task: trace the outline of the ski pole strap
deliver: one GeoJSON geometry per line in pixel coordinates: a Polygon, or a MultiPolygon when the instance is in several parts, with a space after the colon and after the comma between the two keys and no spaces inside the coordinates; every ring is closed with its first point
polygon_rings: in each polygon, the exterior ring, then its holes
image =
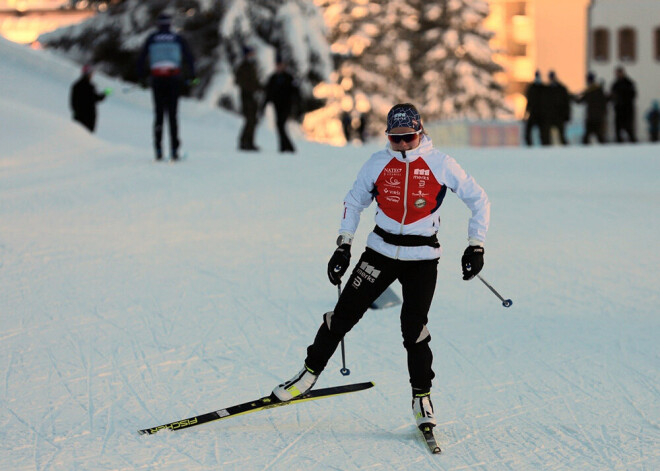
{"type": "Polygon", "coordinates": [[[376,224],[373,232],[381,237],[386,243],[397,246],[408,247],[428,246],[439,249],[440,245],[436,235],[429,236],[415,235],[407,235],[393,234],[386,231],[376,224]]]}

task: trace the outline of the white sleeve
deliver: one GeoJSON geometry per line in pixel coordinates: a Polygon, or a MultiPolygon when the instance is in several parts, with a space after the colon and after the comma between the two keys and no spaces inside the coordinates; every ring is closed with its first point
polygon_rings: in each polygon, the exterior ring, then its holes
{"type": "Polygon", "coordinates": [[[490,202],[487,195],[481,186],[476,182],[474,178],[465,172],[453,158],[446,156],[444,168],[447,185],[466,205],[471,210],[472,214],[468,224],[468,239],[471,245],[482,245],[485,241],[490,219],[490,202]]]}
{"type": "Polygon", "coordinates": [[[363,165],[359,172],[356,180],[344,199],[344,209],[339,232],[341,234],[347,234],[353,237],[358,226],[361,212],[370,205],[374,197],[373,192],[375,184],[375,180],[373,176],[373,171],[372,158],[363,165]]]}

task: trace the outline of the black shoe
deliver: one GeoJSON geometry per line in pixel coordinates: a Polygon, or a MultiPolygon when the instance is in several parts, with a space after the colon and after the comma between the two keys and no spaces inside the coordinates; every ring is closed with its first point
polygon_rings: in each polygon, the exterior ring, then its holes
{"type": "Polygon", "coordinates": [[[156,150],[155,155],[155,160],[160,161],[163,159],[162,152],[161,150],[156,150]]]}
{"type": "Polygon", "coordinates": [[[177,161],[179,160],[179,156],[178,151],[172,151],[171,158],[172,161],[177,161]]]}

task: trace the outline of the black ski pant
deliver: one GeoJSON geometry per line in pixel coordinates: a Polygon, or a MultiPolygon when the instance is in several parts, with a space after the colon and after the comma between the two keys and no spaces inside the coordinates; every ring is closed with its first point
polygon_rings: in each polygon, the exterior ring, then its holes
{"type": "Polygon", "coordinates": [[[275,106],[276,114],[276,120],[277,128],[279,139],[279,148],[280,152],[295,152],[295,149],[287,133],[286,129],[286,125],[288,118],[290,114],[290,107],[281,107],[275,106]]]}
{"type": "Polygon", "coordinates": [[[597,120],[589,119],[585,123],[585,132],[583,136],[582,143],[586,145],[590,144],[591,136],[595,135],[599,143],[606,143],[605,134],[605,128],[604,123],[601,119],[597,120]]]}
{"type": "Polygon", "coordinates": [[[252,92],[243,91],[241,94],[242,112],[244,119],[244,124],[240,134],[239,148],[245,150],[255,150],[256,148],[254,141],[254,137],[258,120],[258,103],[252,92]]]}
{"type": "Polygon", "coordinates": [[[178,124],[178,102],[181,86],[181,81],[180,77],[172,76],[174,77],[152,77],[152,88],[155,114],[154,125],[154,146],[158,154],[161,154],[164,117],[167,113],[169,125],[170,145],[173,155],[177,152],[179,147],[178,124]]]}
{"type": "Polygon", "coordinates": [[[618,111],[615,110],[615,134],[616,142],[621,143],[625,142],[623,135],[625,133],[629,142],[635,143],[637,140],[634,125],[634,114],[632,110],[618,111]]]}
{"type": "Polygon", "coordinates": [[[556,128],[559,138],[561,145],[569,145],[566,137],[565,128],[565,122],[551,122],[548,127],[548,131],[550,142],[551,144],[552,138],[552,130],[556,128]]]}
{"type": "Polygon", "coordinates": [[[545,121],[538,118],[530,117],[525,123],[524,133],[525,141],[528,146],[533,146],[532,132],[534,127],[536,127],[539,129],[540,137],[540,141],[543,146],[550,145],[550,129],[548,125],[545,121]]]}
{"type": "Polygon", "coordinates": [[[400,316],[403,344],[407,352],[407,362],[411,387],[418,392],[430,391],[434,374],[432,367],[432,354],[429,344],[431,337],[426,325],[436,283],[438,260],[404,261],[388,258],[367,247],[348,280],[333,311],[326,313],[313,343],[307,350],[306,365],[317,374],[323,371],[344,335],[359,321],[370,306],[394,280],[399,280],[402,286],[403,302],[400,316]]]}

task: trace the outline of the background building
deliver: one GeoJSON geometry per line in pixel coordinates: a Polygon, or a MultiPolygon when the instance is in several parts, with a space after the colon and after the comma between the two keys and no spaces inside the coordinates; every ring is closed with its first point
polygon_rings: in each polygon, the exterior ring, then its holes
{"type": "Polygon", "coordinates": [[[576,92],[584,87],[587,62],[587,32],[589,0],[489,0],[490,14],[484,26],[495,32],[492,42],[493,48],[499,52],[495,60],[506,68],[500,79],[501,83],[505,84],[508,104],[514,109],[517,117],[522,118],[526,104],[524,93],[527,86],[534,78],[534,72],[539,68],[545,80],[549,71],[554,70],[559,78],[571,91],[576,92]]]}
{"type": "MultiPolygon", "coordinates": [[[[660,99],[660,0],[592,0],[590,8],[589,24],[588,68],[605,81],[608,92],[613,81],[615,68],[622,65],[632,80],[636,82],[638,94],[636,103],[637,121],[637,132],[639,140],[648,140],[644,116],[652,101],[660,99]]],[[[612,125],[607,129],[612,136],[612,125]]]]}

